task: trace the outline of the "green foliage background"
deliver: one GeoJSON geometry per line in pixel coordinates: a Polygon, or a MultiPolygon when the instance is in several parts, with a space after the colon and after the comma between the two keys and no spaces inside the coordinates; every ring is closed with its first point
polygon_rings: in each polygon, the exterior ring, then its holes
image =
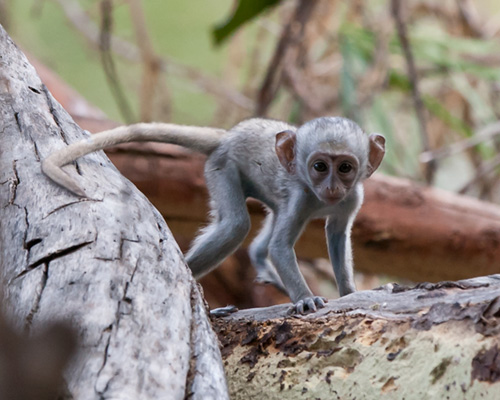
{"type": "MultiPolygon", "coordinates": [[[[116,120],[122,119],[113,99],[100,64],[98,53],[90,48],[80,34],[70,27],[59,6],[51,1],[16,0],[11,3],[12,9],[12,23],[9,32],[16,42],[51,68],[93,104],[104,110],[109,117],[116,120]]],[[[156,50],[160,54],[166,54],[188,65],[200,67],[209,73],[221,76],[226,57],[225,47],[215,47],[212,35],[212,29],[231,8],[232,0],[207,1],[203,0],[186,0],[180,1],[146,0],[144,4],[148,24],[156,50]]],[[[173,117],[173,121],[195,124],[208,123],[215,108],[211,98],[197,91],[190,85],[173,78],[167,82],[175,97],[173,117]],[[195,114],[188,110],[196,110],[195,114]]],[[[139,66],[130,64],[115,56],[123,87],[129,99],[136,99],[138,84],[137,79],[139,66]]],[[[115,21],[114,33],[133,41],[133,36],[127,5],[116,3],[114,15],[115,21]]],[[[92,11],[97,22],[99,9],[97,1],[81,1],[82,6],[92,11]]],[[[137,104],[131,103],[137,109],[137,104]]]]}

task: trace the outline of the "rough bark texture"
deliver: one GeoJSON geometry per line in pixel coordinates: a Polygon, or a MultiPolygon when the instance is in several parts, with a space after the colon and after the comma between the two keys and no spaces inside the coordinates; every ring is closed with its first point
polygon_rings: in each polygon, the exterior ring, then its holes
{"type": "Polygon", "coordinates": [[[355,293],[328,303],[326,308],[307,316],[287,317],[287,306],[276,306],[265,309],[243,310],[226,318],[214,319],[214,325],[221,341],[231,399],[325,399],[407,399],[497,399],[500,390],[500,275],[462,281],[421,284],[412,289],[391,285],[375,290],[355,293]]]}
{"type": "Polygon", "coordinates": [[[68,168],[92,192],[92,199],[79,199],[53,184],[40,171],[40,160],[59,147],[87,137],[49,93],[23,55],[0,26],[0,130],[1,134],[0,167],[0,268],[8,314],[12,323],[18,328],[33,332],[51,320],[66,319],[78,330],[81,349],[75,361],[66,374],[69,391],[75,399],[150,399],[169,398],[222,399],[228,397],[216,339],[210,328],[200,293],[164,220],[143,195],[128,181],[120,175],[103,153],[93,154],[68,168]]]}

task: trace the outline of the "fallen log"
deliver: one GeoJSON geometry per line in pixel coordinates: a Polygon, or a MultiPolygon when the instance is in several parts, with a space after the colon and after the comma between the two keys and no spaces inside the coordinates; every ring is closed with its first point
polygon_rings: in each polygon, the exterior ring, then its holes
{"type": "Polygon", "coordinates": [[[374,290],[355,293],[330,302],[321,311],[305,316],[287,316],[287,306],[282,305],[261,309],[247,309],[224,318],[213,318],[213,324],[221,342],[230,395],[232,400],[265,398],[269,400],[318,399],[460,399],[498,399],[500,387],[500,275],[462,281],[420,284],[413,288],[391,285],[374,290]]]}

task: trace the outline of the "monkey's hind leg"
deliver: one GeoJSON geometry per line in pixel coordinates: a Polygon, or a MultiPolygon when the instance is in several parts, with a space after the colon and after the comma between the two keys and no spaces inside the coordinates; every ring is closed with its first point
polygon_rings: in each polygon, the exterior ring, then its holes
{"type": "Polygon", "coordinates": [[[239,175],[235,167],[228,164],[221,168],[216,168],[207,161],[206,172],[206,179],[211,199],[212,211],[212,221],[199,235],[186,255],[186,261],[196,279],[206,274],[219,265],[223,260],[237,249],[248,233],[250,226],[250,220],[239,175]]]}
{"type": "Polygon", "coordinates": [[[249,247],[249,254],[252,264],[256,271],[256,282],[261,283],[271,284],[284,293],[289,295],[276,270],[268,258],[269,250],[268,251],[269,244],[272,234],[275,221],[274,214],[270,210],[258,235],[254,239],[249,247]]]}

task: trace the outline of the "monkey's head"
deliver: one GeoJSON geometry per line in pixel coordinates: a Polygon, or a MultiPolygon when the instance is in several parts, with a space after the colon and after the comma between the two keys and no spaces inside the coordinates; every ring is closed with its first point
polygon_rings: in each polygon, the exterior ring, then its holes
{"type": "Polygon", "coordinates": [[[295,174],[308,185],[318,198],[328,204],[334,204],[340,201],[348,195],[358,182],[369,177],[379,166],[385,153],[385,138],[379,134],[366,135],[357,124],[345,118],[333,117],[323,117],[308,122],[300,127],[296,132],[288,130],[276,134],[276,152],[280,162],[290,174],[295,174]]]}

